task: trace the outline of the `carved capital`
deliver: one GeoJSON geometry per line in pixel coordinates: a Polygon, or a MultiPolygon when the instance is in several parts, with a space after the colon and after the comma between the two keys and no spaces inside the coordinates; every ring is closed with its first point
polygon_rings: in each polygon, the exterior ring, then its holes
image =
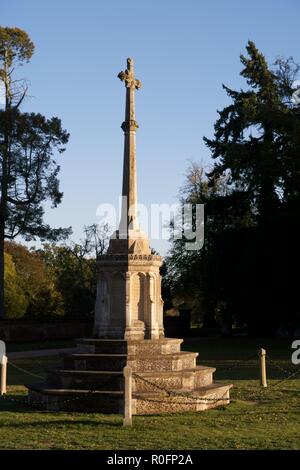
{"type": "Polygon", "coordinates": [[[124,121],[121,126],[124,132],[134,131],[139,127],[137,122],[134,120],[130,120],[128,121],[124,121]]]}

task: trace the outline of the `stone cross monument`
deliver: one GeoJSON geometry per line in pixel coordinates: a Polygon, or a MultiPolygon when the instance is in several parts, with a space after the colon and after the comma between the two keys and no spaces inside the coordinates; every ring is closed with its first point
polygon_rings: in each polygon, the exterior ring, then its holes
{"type": "Polygon", "coordinates": [[[125,120],[122,125],[124,133],[124,153],[122,199],[123,204],[119,228],[111,237],[107,253],[98,259],[98,279],[94,329],[94,337],[77,339],[77,350],[73,353],[63,355],[62,362],[56,367],[47,370],[45,382],[28,385],[30,402],[40,403],[48,410],[97,411],[108,413],[124,413],[124,368],[132,370],[132,414],[146,414],[183,411],[199,411],[228,404],[231,385],[213,382],[214,368],[195,364],[198,353],[181,351],[182,339],[164,337],[163,320],[163,302],[161,298],[161,280],[159,270],[162,263],[161,257],[151,253],[147,236],[139,228],[137,208],[137,192],[135,136],[138,127],[135,117],[135,90],[141,87],[140,81],[135,79],[132,59],[127,59],[127,70],[117,75],[126,85],[126,101],[125,120]]]}
{"type": "Polygon", "coordinates": [[[125,120],[121,126],[124,132],[124,151],[122,197],[122,209],[119,229],[115,232],[110,240],[109,247],[106,255],[100,257],[98,264],[99,277],[98,281],[95,320],[95,335],[99,338],[137,339],[157,339],[163,336],[163,302],[161,298],[161,278],[158,270],[162,263],[161,256],[152,255],[146,234],[139,229],[137,208],[136,145],[135,141],[138,125],[135,119],[135,90],[141,88],[141,82],[135,78],[133,60],[128,57],[126,70],[119,73],[118,77],[125,83],[126,93],[125,120]]]}

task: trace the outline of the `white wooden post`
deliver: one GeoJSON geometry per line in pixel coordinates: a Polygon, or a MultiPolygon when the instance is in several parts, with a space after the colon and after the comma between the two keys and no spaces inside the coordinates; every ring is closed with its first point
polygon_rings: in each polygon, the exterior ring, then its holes
{"type": "Polygon", "coordinates": [[[7,389],[6,385],[7,379],[7,356],[3,355],[0,358],[1,369],[0,390],[0,394],[2,395],[7,393],[7,389]]]}
{"type": "Polygon", "coordinates": [[[124,385],[125,390],[124,391],[124,411],[123,426],[131,426],[132,424],[132,370],[130,366],[126,365],[123,370],[125,384],[124,385]]]}
{"type": "Polygon", "coordinates": [[[258,351],[259,355],[259,359],[260,375],[260,380],[261,386],[266,387],[267,387],[267,383],[266,366],[266,350],[262,348],[258,351]]]}
{"type": "Polygon", "coordinates": [[[7,365],[6,346],[4,341],[0,340],[0,369],[1,367],[0,376],[0,394],[2,395],[6,393],[6,389],[7,365]]]}

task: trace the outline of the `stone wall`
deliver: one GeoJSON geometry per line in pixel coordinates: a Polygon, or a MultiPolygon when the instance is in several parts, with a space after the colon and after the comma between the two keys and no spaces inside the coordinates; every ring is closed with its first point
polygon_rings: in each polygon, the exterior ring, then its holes
{"type": "MultiPolygon", "coordinates": [[[[92,337],[93,333],[93,320],[87,320],[77,321],[73,320],[65,321],[47,321],[43,322],[35,320],[12,319],[14,320],[0,320],[0,339],[9,342],[17,342],[36,341],[62,339],[71,339],[83,337],[92,337]]],[[[186,314],[178,316],[164,316],[164,322],[165,336],[174,338],[183,337],[188,337],[190,334],[190,316],[186,314]]]]}
{"type": "Polygon", "coordinates": [[[63,339],[70,339],[82,337],[91,337],[93,328],[93,320],[75,321],[45,321],[45,322],[29,320],[0,320],[0,339],[1,339],[7,342],[14,342],[21,341],[19,342],[63,339]]]}

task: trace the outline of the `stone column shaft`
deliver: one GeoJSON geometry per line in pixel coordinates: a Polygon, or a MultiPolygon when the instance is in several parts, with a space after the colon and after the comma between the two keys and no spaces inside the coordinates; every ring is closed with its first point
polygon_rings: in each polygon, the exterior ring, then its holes
{"type": "Polygon", "coordinates": [[[135,90],[141,88],[141,82],[134,77],[134,67],[132,59],[127,59],[127,68],[124,72],[120,72],[118,76],[121,80],[125,82],[126,92],[125,119],[121,126],[124,132],[124,150],[122,194],[123,198],[122,203],[122,210],[120,228],[121,233],[128,233],[128,229],[135,231],[139,230],[137,215],[137,188],[136,165],[136,149],[135,138],[138,125],[135,119],[135,90]]]}

